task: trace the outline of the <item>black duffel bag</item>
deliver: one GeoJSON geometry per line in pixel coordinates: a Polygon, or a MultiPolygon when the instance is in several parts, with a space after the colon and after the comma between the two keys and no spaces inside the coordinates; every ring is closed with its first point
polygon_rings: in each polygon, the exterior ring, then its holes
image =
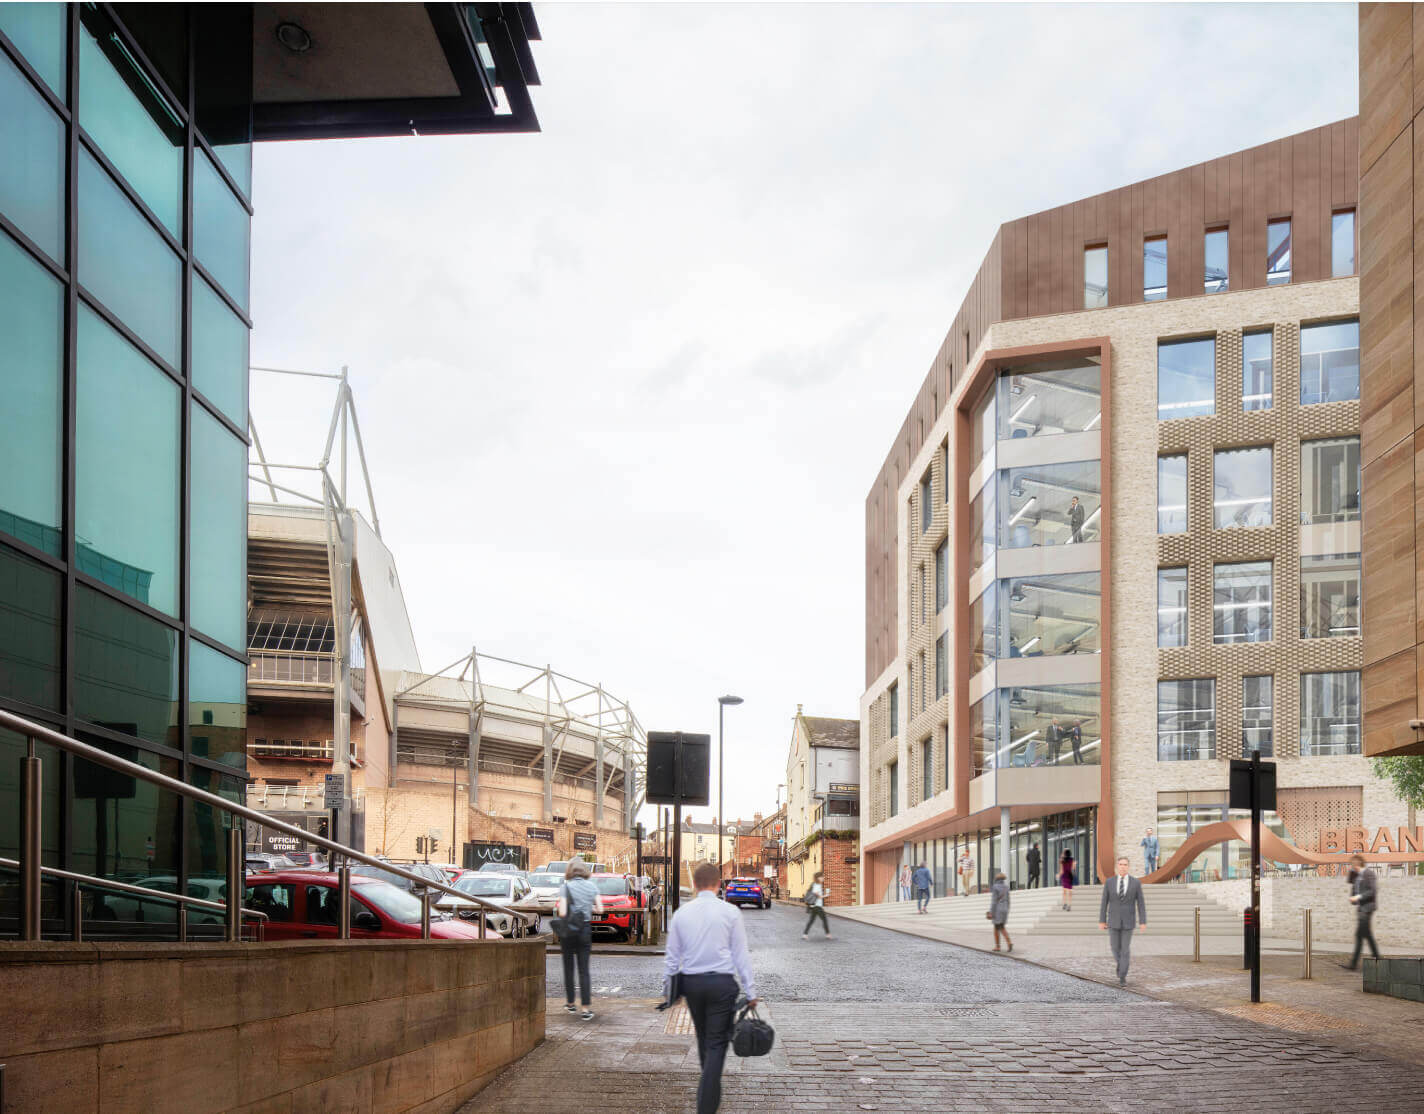
{"type": "Polygon", "coordinates": [[[759,1018],[754,1007],[745,1004],[736,1018],[732,1043],[734,1052],[738,1057],[763,1056],[769,1053],[774,1043],[774,1031],[771,1025],[759,1018]]]}

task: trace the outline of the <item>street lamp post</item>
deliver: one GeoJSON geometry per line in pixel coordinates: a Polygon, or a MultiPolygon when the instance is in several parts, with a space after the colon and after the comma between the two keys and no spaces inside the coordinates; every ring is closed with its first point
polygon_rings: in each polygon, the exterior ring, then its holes
{"type": "Polygon", "coordinates": [[[718,765],[718,864],[719,878],[721,877],[723,865],[723,846],[725,823],[723,808],[723,719],[725,706],[743,704],[743,698],[732,695],[725,695],[718,698],[719,708],[719,742],[718,765]]]}

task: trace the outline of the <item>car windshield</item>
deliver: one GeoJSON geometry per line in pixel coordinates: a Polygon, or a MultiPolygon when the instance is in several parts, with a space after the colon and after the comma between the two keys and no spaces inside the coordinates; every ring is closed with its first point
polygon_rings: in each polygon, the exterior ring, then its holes
{"type": "Polygon", "coordinates": [[[364,883],[354,889],[361,899],[378,908],[395,921],[408,924],[419,923],[421,915],[421,902],[407,892],[385,882],[375,881],[364,883]]]}
{"type": "Polygon", "coordinates": [[[454,888],[469,895],[483,897],[508,897],[511,884],[511,880],[507,877],[489,876],[467,876],[456,883],[454,888]]]}
{"type": "Polygon", "coordinates": [[[528,880],[531,886],[538,887],[556,887],[562,884],[563,880],[563,875],[552,873],[534,873],[529,876],[528,880]]]}
{"type": "Polygon", "coordinates": [[[405,879],[385,869],[367,864],[353,865],[350,872],[354,875],[373,878],[387,883],[403,891],[408,891],[412,884],[405,879]]]}
{"type": "Polygon", "coordinates": [[[625,896],[627,892],[627,883],[622,877],[616,878],[602,878],[594,880],[600,895],[611,896],[625,896]]]}

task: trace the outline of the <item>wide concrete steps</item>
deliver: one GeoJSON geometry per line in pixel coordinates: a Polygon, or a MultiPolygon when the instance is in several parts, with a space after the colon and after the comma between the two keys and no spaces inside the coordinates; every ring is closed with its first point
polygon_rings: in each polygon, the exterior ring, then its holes
{"type": "MultiPolygon", "coordinates": [[[[1097,933],[1102,886],[1076,886],[1071,911],[1061,909],[1061,891],[1057,888],[1012,891],[1009,928],[1037,935],[1089,935],[1097,933]]],[[[1231,935],[1241,932],[1240,914],[1182,885],[1149,885],[1144,894],[1148,915],[1144,935],[1192,935],[1195,909],[1200,908],[1202,935],[1231,935]]],[[[932,899],[927,914],[917,914],[915,901],[885,903],[868,907],[865,918],[888,927],[932,926],[949,932],[984,928],[989,902],[988,893],[932,899]]]]}

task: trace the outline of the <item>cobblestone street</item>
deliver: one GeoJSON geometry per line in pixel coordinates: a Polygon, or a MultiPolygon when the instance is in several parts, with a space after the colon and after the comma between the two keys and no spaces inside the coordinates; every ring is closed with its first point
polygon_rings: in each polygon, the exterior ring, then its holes
{"type": "MultiPolygon", "coordinates": [[[[1014,960],[838,920],[833,940],[800,938],[801,917],[794,907],[744,913],[765,1014],[778,1031],[774,1053],[760,1060],[728,1059],[722,1110],[732,1114],[755,1111],[1234,1111],[1402,1111],[1419,1109],[1424,1067],[1334,1045],[1330,1034],[1282,1031],[1220,1012],[1161,1001],[1014,960]]],[[[563,1014],[559,956],[550,951],[547,1042],[495,1081],[466,1111],[515,1112],[538,1106],[674,1114],[692,1110],[697,1077],[696,1051],[684,1011],[654,1011],[661,983],[661,957],[594,956],[595,1020],[587,1024],[563,1014]]]]}

